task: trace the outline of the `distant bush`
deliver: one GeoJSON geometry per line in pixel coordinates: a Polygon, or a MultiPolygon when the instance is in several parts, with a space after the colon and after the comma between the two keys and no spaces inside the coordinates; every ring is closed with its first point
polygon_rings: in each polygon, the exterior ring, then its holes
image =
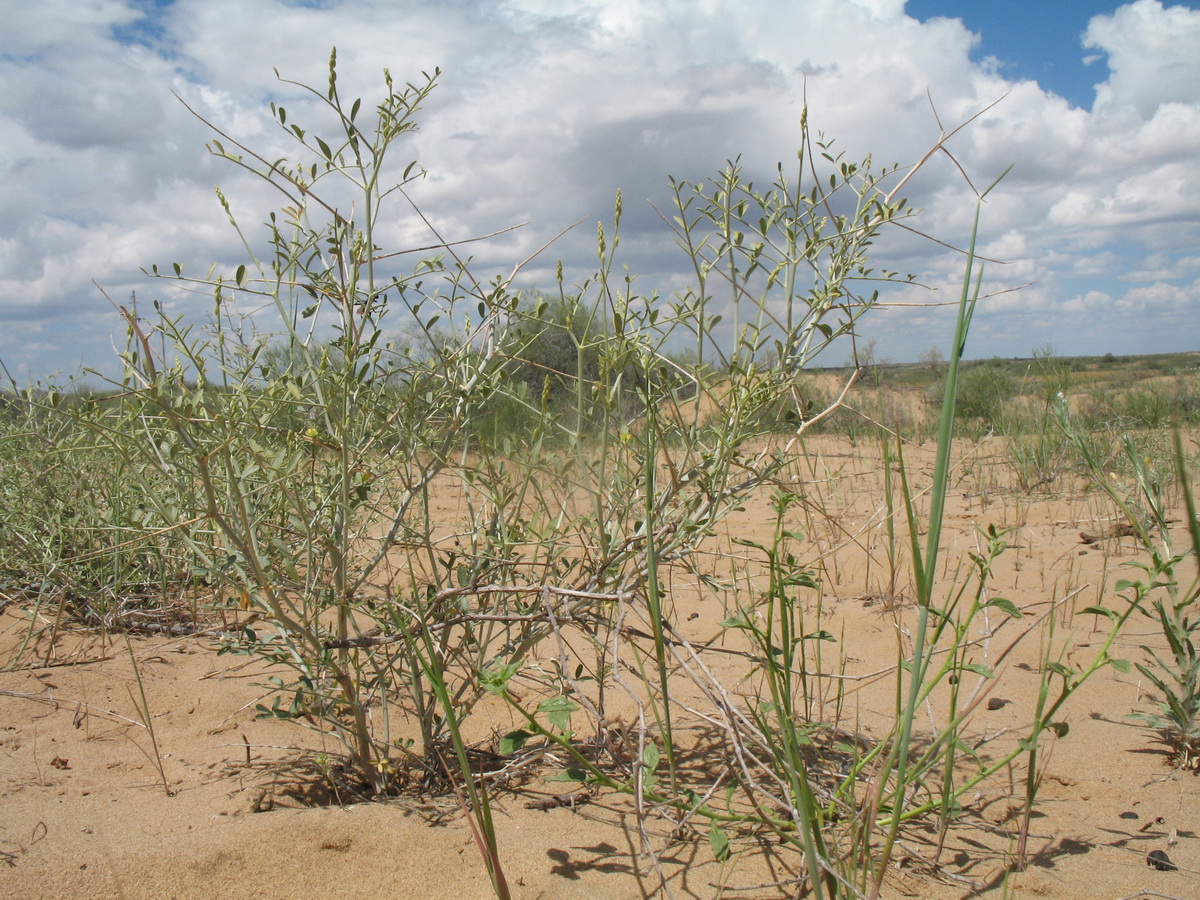
{"type": "Polygon", "coordinates": [[[958,403],[955,416],[961,420],[972,420],[986,427],[995,427],[999,422],[1007,401],[1017,394],[1017,384],[1006,364],[991,361],[967,369],[960,375],[958,403]]]}
{"type": "MultiPolygon", "coordinates": [[[[815,379],[808,375],[797,373],[779,385],[772,398],[763,407],[759,415],[759,422],[764,431],[792,431],[830,406],[834,397],[819,385],[815,379]]],[[[824,430],[837,430],[834,421],[841,421],[843,413],[840,409],[815,427],[824,430]]]]}

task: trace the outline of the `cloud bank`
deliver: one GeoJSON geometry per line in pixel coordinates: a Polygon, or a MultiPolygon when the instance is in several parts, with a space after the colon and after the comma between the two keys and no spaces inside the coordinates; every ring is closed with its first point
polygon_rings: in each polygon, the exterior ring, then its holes
{"type": "MultiPolygon", "coordinates": [[[[854,158],[871,152],[878,163],[913,163],[949,127],[1004,98],[950,142],[956,161],[979,187],[1013,166],[984,209],[982,253],[1006,263],[988,268],[988,289],[997,292],[977,318],[968,356],[1021,355],[1049,342],[1062,353],[1133,353],[1200,348],[1200,166],[1200,11],[1139,0],[1092,18],[1079,45],[1063,52],[1096,56],[1096,102],[1084,110],[1028,81],[1011,81],[969,55],[976,38],[956,19],[915,20],[898,0],[812,0],[803,4],[728,0],[512,0],[285,2],[281,0],[45,0],[8,10],[0,60],[0,359],[19,378],[111,364],[116,317],[93,281],[115,300],[186,302],[141,276],[139,268],[181,260],[192,269],[237,262],[240,247],[212,193],[219,183],[250,227],[278,202],[203,149],[211,135],[171,92],[215,126],[249,145],[281,154],[292,151],[265,109],[274,100],[303,122],[312,104],[273,74],[320,86],[331,46],[337,44],[342,96],[379,97],[385,66],[401,81],[440,67],[443,74],[403,152],[429,170],[413,195],[448,239],[466,238],[527,221],[527,227],[474,249],[480,272],[503,272],[581,216],[609,220],[615,191],[624,192],[623,257],[644,292],[680,287],[686,267],[657,211],[667,204],[667,177],[702,180],[737,155],[757,184],[770,182],[777,162],[794,159],[806,99],[811,122],[854,158]]],[[[886,356],[905,360],[950,341],[948,312],[913,305],[957,297],[962,258],[934,243],[898,237],[880,246],[880,265],[914,274],[931,289],[892,289],[866,330],[886,356]]],[[[923,209],[920,228],[950,243],[966,241],[974,211],[973,193],[953,164],[942,157],[912,181],[909,199],[923,209]]],[[[527,283],[549,287],[560,256],[567,272],[582,278],[595,263],[594,226],[570,232],[527,271],[527,283]]],[[[388,226],[388,245],[428,244],[429,235],[415,218],[400,216],[388,226]]]]}

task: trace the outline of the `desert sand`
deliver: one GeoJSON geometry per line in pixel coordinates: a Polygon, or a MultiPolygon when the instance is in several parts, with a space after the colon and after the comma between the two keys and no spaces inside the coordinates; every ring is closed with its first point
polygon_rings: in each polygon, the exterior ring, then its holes
{"type": "MultiPolygon", "coordinates": [[[[63,622],[49,641],[52,612],[7,596],[0,624],[0,894],[15,898],[412,897],[494,897],[483,863],[455,796],[411,792],[375,801],[342,790],[321,771],[337,748],[314,731],[254,716],[268,670],[248,658],[215,654],[215,634],[99,635],[63,622]],[[135,665],[147,697],[141,704],[135,665]]],[[[1010,871],[1025,774],[1023,762],[965,796],[963,813],[936,865],[918,833],[905,837],[883,896],[949,898],[982,896],[1093,900],[1144,897],[1200,898],[1200,776],[1175,767],[1155,732],[1127,715],[1154,710],[1156,696],[1139,672],[1106,667],[1072,698],[1063,717],[1071,730],[1048,744],[1030,837],[1031,863],[1024,872],[1010,871]],[[1166,853],[1175,872],[1148,866],[1151,851],[1166,853]]],[[[1009,650],[1020,629],[1053,616],[1066,662],[1085,661],[1103,635],[1103,621],[1077,611],[1097,602],[1120,607],[1114,587],[1124,564],[1143,558],[1134,543],[1115,528],[1114,512],[1070,476],[1027,495],[1009,486],[998,438],[960,446],[942,547],[946,586],[989,524],[1009,531],[989,589],[1019,606],[1027,615],[977,638],[981,656],[998,667],[965,731],[982,756],[996,755],[1022,737],[1032,714],[1048,631],[1040,625],[1009,650]]],[[[570,803],[545,803],[556,792],[578,788],[532,780],[497,790],[493,799],[505,875],[516,898],[796,897],[796,852],[736,837],[730,861],[717,863],[703,835],[675,832],[653,816],[647,821],[658,864],[644,855],[629,801],[600,790],[570,803]]],[[[797,554],[821,562],[824,619],[852,676],[894,665],[898,637],[912,617],[905,573],[895,585],[882,564],[877,462],[870,448],[831,438],[814,443],[809,473],[796,473],[796,490],[818,498],[829,515],[807,529],[797,554]]],[[[668,576],[676,620],[692,641],[719,640],[726,607],[681,574],[668,576]]],[[[858,722],[866,738],[891,703],[887,688],[863,678],[845,695],[843,721],[858,722]]],[[[762,540],[771,526],[765,489],[725,523],[728,534],[762,540]]],[[[1140,645],[1163,646],[1152,620],[1134,616],[1114,655],[1142,661],[1140,645]]],[[[484,706],[471,726],[482,745],[512,723],[484,706]]],[[[701,562],[715,573],[730,557],[723,549],[701,562]]],[[[912,449],[910,467],[928,466],[929,450],[912,449]]]]}

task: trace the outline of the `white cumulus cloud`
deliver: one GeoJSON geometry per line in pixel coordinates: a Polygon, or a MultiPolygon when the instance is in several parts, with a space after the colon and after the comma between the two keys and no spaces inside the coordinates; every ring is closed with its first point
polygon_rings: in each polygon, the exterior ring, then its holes
{"type": "MultiPolygon", "coordinates": [[[[164,6],[132,0],[42,0],[6,10],[0,77],[0,357],[11,369],[36,373],[111,360],[109,329],[120,330],[93,280],[122,302],[134,291],[183,309],[189,301],[142,277],[139,267],[181,261],[191,270],[238,263],[243,252],[211,190],[220,183],[251,233],[280,199],[203,150],[212,133],[172,95],[173,91],[213,126],[273,159],[296,149],[270,120],[268,102],[285,106],[291,123],[316,117],[314,98],[272,73],[324,89],[330,48],[338,46],[340,92],[378,99],[385,66],[401,83],[442,68],[438,86],[419,115],[421,130],[397,146],[397,159],[420,161],[430,173],[411,193],[445,237],[456,241],[527,221],[527,227],[471,248],[481,272],[504,272],[580,217],[589,218],[528,268],[527,282],[549,287],[559,256],[571,277],[583,277],[595,264],[595,221],[609,219],[616,190],[624,197],[622,253],[642,290],[669,292],[686,284],[687,267],[654,206],[666,212],[668,177],[702,180],[736,156],[759,187],[770,183],[777,161],[793,170],[802,111],[853,160],[871,152],[877,164],[914,163],[947,128],[1001,100],[947,144],[957,164],[940,154],[907,186],[906,196],[924,211],[915,226],[949,244],[965,243],[976,209],[964,171],[979,190],[1012,165],[983,208],[980,248],[1000,264],[986,266],[990,291],[970,346],[977,355],[1017,355],[1049,340],[1062,352],[1138,351],[1138,330],[1169,314],[1168,349],[1194,349],[1200,340],[1196,282],[1200,210],[1200,11],[1139,0],[1093,17],[1075,53],[1095,52],[1098,88],[1093,109],[1077,109],[1031,80],[1008,80],[970,55],[978,40],[958,19],[912,19],[901,0],[699,0],[549,0],[287,3],[280,0],[180,0],[164,6]]],[[[903,305],[877,317],[881,353],[902,360],[949,339],[949,310],[912,305],[957,297],[963,256],[906,232],[880,241],[878,264],[912,274],[936,291],[894,290],[883,299],[903,305]]],[[[399,205],[385,223],[383,239],[398,248],[431,242],[426,225],[399,205]]]]}

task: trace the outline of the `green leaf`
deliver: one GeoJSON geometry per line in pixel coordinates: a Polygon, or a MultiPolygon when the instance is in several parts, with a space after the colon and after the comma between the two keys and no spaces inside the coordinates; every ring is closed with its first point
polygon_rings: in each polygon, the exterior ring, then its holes
{"type": "Polygon", "coordinates": [[[710,847],[716,860],[722,862],[728,859],[731,854],[730,843],[728,838],[714,820],[710,823],[709,839],[710,847]]]}
{"type": "Polygon", "coordinates": [[[994,671],[988,667],[978,663],[969,663],[961,666],[961,671],[975,673],[987,678],[993,677],[994,671]]]}
{"type": "Polygon", "coordinates": [[[655,742],[649,740],[644,748],[642,756],[642,761],[647,773],[653,773],[657,768],[660,761],[660,751],[655,742]]]}
{"type": "Polygon", "coordinates": [[[510,663],[481,669],[479,673],[480,683],[483,688],[494,695],[503,696],[507,691],[507,686],[509,681],[519,668],[518,664],[510,663]]]}
{"type": "Polygon", "coordinates": [[[577,768],[569,767],[565,771],[546,778],[546,782],[571,782],[582,783],[587,781],[588,777],[586,772],[577,768]]]}
{"type": "Polygon", "coordinates": [[[1123,673],[1128,673],[1131,669],[1129,661],[1125,659],[1113,658],[1109,657],[1109,661],[1114,668],[1123,673]]]}
{"type": "Polygon", "coordinates": [[[240,287],[245,287],[246,271],[246,267],[244,264],[238,266],[235,275],[235,283],[240,287]]]}
{"type": "Polygon", "coordinates": [[[810,572],[802,571],[793,574],[784,579],[783,584],[789,586],[794,586],[815,589],[821,587],[819,582],[810,572]]]}
{"type": "Polygon", "coordinates": [[[735,544],[760,550],[765,553],[771,552],[762,544],[745,538],[733,537],[730,541],[735,544]]]}
{"type": "Polygon", "coordinates": [[[316,137],[315,140],[323,156],[328,160],[332,161],[332,155],[329,146],[320,137],[316,137]]]}
{"type": "Polygon", "coordinates": [[[737,614],[723,620],[718,624],[722,628],[738,629],[749,630],[755,630],[749,619],[749,613],[746,611],[742,611],[737,614]]]}
{"type": "Polygon", "coordinates": [[[579,707],[571,700],[563,695],[546,699],[540,702],[537,708],[539,712],[546,716],[549,722],[560,731],[564,733],[568,731],[570,716],[579,707]]]}
{"type": "Polygon", "coordinates": [[[658,766],[660,759],[660,750],[654,742],[650,741],[644,746],[642,757],[641,789],[643,793],[651,792],[659,780],[654,773],[658,766]]]}
{"type": "MultiPolygon", "coordinates": [[[[272,706],[269,708],[261,704],[256,704],[256,719],[268,719],[289,720],[295,717],[292,710],[281,707],[281,698],[276,696],[273,701],[272,706]]],[[[299,696],[293,704],[297,713],[302,709],[299,703],[299,696]]]]}
{"type": "Polygon", "coordinates": [[[1107,617],[1111,620],[1115,620],[1118,617],[1116,612],[1103,607],[1095,606],[1088,606],[1080,611],[1081,614],[1087,614],[1102,615],[1107,617]]]}
{"type": "Polygon", "coordinates": [[[507,734],[503,737],[499,743],[499,753],[503,756],[508,756],[520,750],[529,738],[533,736],[531,733],[522,729],[518,729],[507,734]]]}
{"type": "Polygon", "coordinates": [[[1050,662],[1045,666],[1048,670],[1063,677],[1068,679],[1073,675],[1072,671],[1062,664],[1057,662],[1050,662]]]}
{"type": "Polygon", "coordinates": [[[1012,601],[1005,598],[994,598],[985,605],[985,607],[995,607],[1005,612],[1012,618],[1022,618],[1024,614],[1012,601]]]}

